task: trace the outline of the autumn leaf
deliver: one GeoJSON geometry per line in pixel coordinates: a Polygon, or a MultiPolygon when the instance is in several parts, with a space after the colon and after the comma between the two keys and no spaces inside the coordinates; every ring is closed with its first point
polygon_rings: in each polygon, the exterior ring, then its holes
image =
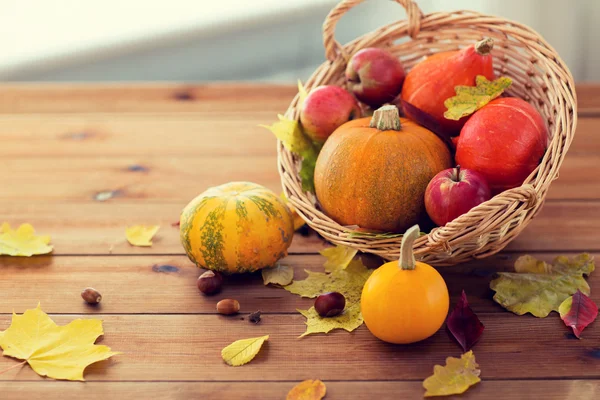
{"type": "Polygon", "coordinates": [[[573,296],[569,297],[562,302],[559,307],[559,313],[566,326],[571,327],[576,337],[580,339],[581,332],[591,323],[595,320],[598,314],[598,307],[590,298],[578,290],[573,296]]]}
{"type": "Polygon", "coordinates": [[[339,269],[345,269],[354,258],[358,251],[355,249],[347,246],[341,245],[337,245],[337,246],[324,249],[320,251],[320,254],[324,256],[327,260],[324,264],[325,270],[328,272],[333,272],[339,269]]]}
{"type": "Polygon", "coordinates": [[[289,208],[292,215],[294,227],[294,231],[296,231],[305,225],[305,221],[298,214],[294,208],[289,202],[289,201],[283,192],[282,192],[280,196],[281,198],[289,208]]]}
{"type": "Polygon", "coordinates": [[[52,252],[53,246],[49,245],[50,241],[50,236],[36,236],[35,231],[32,225],[27,223],[19,226],[16,230],[12,230],[8,223],[3,223],[0,227],[0,255],[19,256],[24,256],[28,257],[35,255],[46,254],[52,252]]]}
{"type": "Polygon", "coordinates": [[[455,86],[456,96],[447,99],[444,103],[447,110],[444,114],[445,119],[459,120],[463,117],[470,115],[484,106],[494,99],[501,95],[512,83],[511,79],[507,77],[501,77],[493,81],[488,81],[485,76],[480,75],[476,77],[476,86],[455,86]]]}
{"type": "Polygon", "coordinates": [[[472,386],[481,381],[479,377],[480,373],[479,367],[475,360],[474,352],[470,351],[463,354],[460,359],[452,357],[447,357],[445,366],[435,365],[433,375],[424,380],[423,386],[426,390],[425,397],[444,396],[463,393],[472,386]]]}
{"type": "Polygon", "coordinates": [[[303,190],[307,191],[314,192],[314,170],[318,154],[318,149],[310,139],[303,133],[299,123],[295,120],[291,120],[281,115],[277,115],[279,120],[270,126],[259,125],[269,130],[282,142],[286,149],[303,158],[299,174],[302,181],[303,190]]]}
{"type": "Polygon", "coordinates": [[[350,332],[358,327],[364,322],[360,310],[360,298],[364,284],[373,271],[367,269],[360,260],[355,260],[349,264],[346,269],[339,269],[329,274],[310,271],[305,271],[309,274],[306,279],[294,282],[284,288],[292,293],[305,297],[314,298],[324,293],[331,292],[338,292],[344,295],[346,300],[346,307],[343,313],[335,317],[320,317],[313,307],[307,310],[298,310],[306,319],[307,331],[300,337],[316,333],[327,333],[334,329],[344,329],[350,332]]]}
{"type": "Polygon", "coordinates": [[[152,246],[152,239],[159,229],[159,225],[148,226],[138,225],[134,225],[136,226],[126,227],[126,237],[129,243],[134,246],[147,247],[152,246]]]}
{"type": "Polygon", "coordinates": [[[264,336],[246,339],[238,340],[224,348],[221,353],[223,359],[228,365],[235,366],[241,366],[251,361],[259,352],[264,342],[269,339],[269,334],[264,336]]]}
{"type": "Polygon", "coordinates": [[[121,353],[112,351],[108,346],[94,344],[97,338],[103,334],[102,321],[95,319],[83,320],[77,319],[64,326],[58,326],[39,306],[35,309],[26,310],[22,315],[13,314],[11,326],[0,334],[0,346],[4,351],[3,355],[27,361],[37,374],[55,379],[77,380],[84,381],[83,372],[88,365],[107,359],[112,356],[121,353]]]}
{"type": "Polygon", "coordinates": [[[499,277],[490,282],[490,288],[495,291],[494,300],[502,306],[515,314],[522,315],[528,312],[537,317],[544,318],[552,311],[557,311],[561,303],[579,290],[585,294],[590,294],[590,287],[582,275],[589,275],[595,268],[593,257],[588,254],[582,254],[569,258],[561,255],[555,259],[551,265],[540,265],[539,261],[530,256],[523,256],[516,261],[515,265],[521,271],[545,271],[541,273],[518,272],[514,273],[498,273],[499,277]]]}
{"type": "Polygon", "coordinates": [[[484,326],[471,308],[468,302],[465,291],[463,290],[460,298],[455,307],[451,312],[446,322],[446,326],[449,333],[459,344],[465,352],[469,350],[477,343],[483,332],[484,326]]]}
{"type": "Polygon", "coordinates": [[[301,107],[303,104],[305,100],[308,95],[308,93],[299,79],[297,83],[298,85],[298,90],[299,94],[298,107],[301,107]]]}
{"type": "Polygon", "coordinates": [[[263,280],[265,285],[272,284],[283,286],[289,285],[293,281],[294,272],[293,268],[289,266],[285,266],[278,263],[275,267],[271,268],[266,268],[262,269],[262,274],[263,280]]]}
{"type": "Polygon", "coordinates": [[[326,386],[322,381],[318,380],[305,380],[297,385],[289,391],[287,397],[286,395],[286,400],[321,400],[326,394],[326,386]]]}

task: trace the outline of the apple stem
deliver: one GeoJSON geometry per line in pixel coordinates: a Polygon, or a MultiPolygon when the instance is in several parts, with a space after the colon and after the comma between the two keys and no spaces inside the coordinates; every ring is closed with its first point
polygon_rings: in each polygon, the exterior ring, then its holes
{"type": "Polygon", "coordinates": [[[457,165],[455,168],[455,172],[456,176],[455,180],[456,182],[460,182],[461,178],[460,177],[461,168],[460,165],[457,165]]]}
{"type": "Polygon", "coordinates": [[[398,108],[393,105],[385,105],[376,110],[375,110],[369,126],[372,128],[375,128],[381,131],[392,130],[399,131],[401,130],[401,126],[398,108]]]}
{"type": "Polygon", "coordinates": [[[475,49],[478,54],[481,55],[485,56],[490,54],[491,50],[493,49],[494,41],[492,38],[484,38],[484,39],[480,41],[475,44],[475,49]]]}
{"type": "Polygon", "coordinates": [[[413,247],[415,240],[419,237],[420,229],[418,225],[414,225],[405,232],[402,238],[401,246],[399,263],[399,267],[404,270],[415,270],[416,261],[414,256],[413,247]]]}

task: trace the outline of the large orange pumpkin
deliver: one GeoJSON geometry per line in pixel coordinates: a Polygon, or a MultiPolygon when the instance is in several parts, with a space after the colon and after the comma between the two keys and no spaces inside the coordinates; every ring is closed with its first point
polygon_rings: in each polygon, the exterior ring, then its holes
{"type": "Polygon", "coordinates": [[[328,138],[317,159],[314,182],[317,197],[324,212],[342,225],[356,225],[364,229],[389,232],[402,232],[417,223],[424,210],[424,193],[429,182],[438,172],[451,167],[451,156],[447,146],[434,133],[407,119],[400,118],[396,106],[384,106],[375,112],[373,118],[363,118],[348,122],[340,127],[328,138]]]}

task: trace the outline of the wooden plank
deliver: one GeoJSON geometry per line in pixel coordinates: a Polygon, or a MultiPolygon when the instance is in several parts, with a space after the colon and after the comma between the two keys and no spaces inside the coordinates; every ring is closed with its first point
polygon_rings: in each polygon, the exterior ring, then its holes
{"type": "MultiPolygon", "coordinates": [[[[279,288],[264,286],[260,272],[250,274],[226,277],[222,292],[214,296],[202,296],[196,286],[196,280],[202,271],[184,256],[42,256],[31,258],[0,257],[0,291],[3,295],[3,300],[0,304],[0,313],[10,314],[15,310],[25,310],[40,302],[47,313],[96,314],[123,314],[146,313],[179,314],[215,313],[216,302],[224,298],[233,298],[239,301],[244,314],[259,310],[265,313],[295,313],[298,308],[307,309],[313,305],[314,300],[302,298],[279,288]],[[91,307],[84,303],[80,296],[81,289],[90,286],[98,289],[104,297],[99,307],[91,307]]],[[[489,283],[496,271],[512,271],[514,262],[522,253],[495,255],[483,260],[473,261],[459,266],[439,268],[451,293],[451,303],[455,304],[464,288],[468,295],[471,306],[478,313],[505,313],[504,309],[491,300],[493,293],[489,288],[489,283]]],[[[282,260],[282,264],[294,267],[296,281],[307,277],[306,270],[323,272],[324,258],[319,255],[292,255],[282,260]]],[[[375,257],[363,257],[369,267],[378,267],[383,261],[375,257]]],[[[589,279],[590,287],[600,286],[600,273],[594,273],[589,279]]],[[[556,253],[542,253],[534,256],[550,262],[556,253]]],[[[592,291],[591,297],[596,303],[600,303],[600,291],[592,291]]]]}
{"type": "MultiPolygon", "coordinates": [[[[0,202],[0,222],[8,222],[14,226],[26,222],[32,223],[40,234],[50,234],[55,247],[54,254],[58,255],[73,254],[93,254],[97,255],[118,254],[184,254],[179,238],[179,229],[170,225],[178,220],[180,212],[186,202],[165,204],[122,202],[119,197],[105,202],[74,204],[48,203],[28,203],[25,199],[20,202],[0,202]],[[132,247],[125,241],[124,231],[126,227],[134,224],[160,224],[161,228],[154,239],[154,245],[148,248],[132,247]]],[[[570,202],[566,201],[547,202],[542,211],[508,247],[509,251],[600,251],[600,243],[597,239],[597,228],[600,224],[600,203],[595,201],[570,202]],[[565,235],[567,229],[569,234],[565,235]]],[[[320,237],[313,233],[307,237],[296,234],[289,250],[290,254],[305,253],[316,253],[327,245],[320,237]]]]}
{"type": "MultiPolygon", "coordinates": [[[[379,380],[383,376],[389,380],[421,380],[430,375],[434,364],[443,364],[447,356],[459,356],[462,351],[443,329],[425,341],[407,346],[389,345],[375,338],[364,325],[353,332],[335,331],[326,336],[297,338],[305,330],[304,319],[300,314],[266,315],[258,326],[240,318],[214,315],[103,315],[104,336],[101,343],[123,354],[87,368],[86,379],[90,381],[192,381],[196,380],[261,381],[299,381],[317,377],[325,381],[340,379],[355,381],[379,380]],[[250,365],[233,369],[221,360],[221,349],[235,340],[269,334],[269,341],[250,365]]],[[[503,314],[479,314],[486,328],[483,338],[474,348],[484,379],[532,379],[551,378],[600,379],[600,361],[597,344],[600,340],[600,324],[594,324],[584,331],[584,340],[570,339],[564,335],[569,331],[557,315],[543,319],[503,314]]],[[[41,380],[28,366],[8,371],[0,376],[0,381],[41,380]]],[[[58,315],[52,317],[60,326],[80,316],[78,315],[58,315]]],[[[3,356],[0,360],[0,371],[13,366],[18,361],[3,356]]],[[[9,326],[10,315],[1,315],[0,330],[9,326]]]]}
{"type": "MultiPolygon", "coordinates": [[[[58,399],[63,400],[103,400],[109,398],[128,400],[150,399],[157,400],[177,400],[192,399],[215,400],[219,399],[252,400],[283,400],[287,393],[297,382],[180,382],[173,383],[163,382],[89,382],[85,384],[76,384],[69,382],[39,382],[8,382],[0,383],[4,400],[22,400],[25,394],[30,398],[58,399]]],[[[600,390],[600,382],[593,380],[529,380],[487,381],[483,375],[483,381],[461,395],[459,399],[533,399],[556,400],[573,399],[590,400],[595,398],[600,390]]],[[[325,383],[327,387],[327,400],[420,399],[424,392],[421,382],[411,381],[338,382],[330,381],[325,383]]]]}
{"type": "MultiPolygon", "coordinates": [[[[255,112],[256,110],[275,109],[279,112],[284,111],[297,91],[296,85],[270,85],[262,83],[221,83],[199,84],[172,83],[161,84],[155,83],[143,84],[45,84],[3,83],[0,88],[3,95],[0,99],[0,113],[40,113],[53,112],[76,113],[99,112],[186,112],[192,111],[196,112],[229,110],[233,107],[239,112],[255,112]]],[[[578,97],[578,110],[580,114],[600,114],[600,85],[593,83],[583,83],[576,86],[578,97]]]]}

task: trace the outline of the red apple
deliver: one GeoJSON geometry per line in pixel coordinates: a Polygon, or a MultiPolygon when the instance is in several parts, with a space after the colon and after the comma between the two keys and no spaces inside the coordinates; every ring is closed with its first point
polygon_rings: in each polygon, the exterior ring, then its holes
{"type": "Polygon", "coordinates": [[[361,110],[355,98],[347,91],[341,87],[328,85],[317,87],[310,91],[303,104],[300,116],[300,120],[306,134],[314,141],[320,143],[324,143],[334,130],[346,122],[361,117],[361,110]]]}
{"type": "Polygon", "coordinates": [[[548,130],[544,119],[532,105],[521,99],[507,97],[494,100],[473,114],[468,120],[462,129],[456,145],[456,162],[465,168],[477,171],[484,176],[495,194],[521,185],[526,178],[536,169],[545,153],[548,141],[548,130]]]}
{"type": "Polygon", "coordinates": [[[458,167],[447,169],[435,175],[428,185],[425,195],[425,204],[427,212],[431,219],[439,226],[443,226],[478,205],[490,199],[491,197],[491,191],[484,177],[480,174],[472,170],[464,169],[458,167]]]}
{"type": "Polygon", "coordinates": [[[347,66],[345,73],[349,89],[353,92],[357,99],[373,108],[377,108],[384,104],[392,101],[400,94],[404,80],[406,75],[402,63],[390,53],[380,48],[366,48],[354,54],[347,66]]]}

